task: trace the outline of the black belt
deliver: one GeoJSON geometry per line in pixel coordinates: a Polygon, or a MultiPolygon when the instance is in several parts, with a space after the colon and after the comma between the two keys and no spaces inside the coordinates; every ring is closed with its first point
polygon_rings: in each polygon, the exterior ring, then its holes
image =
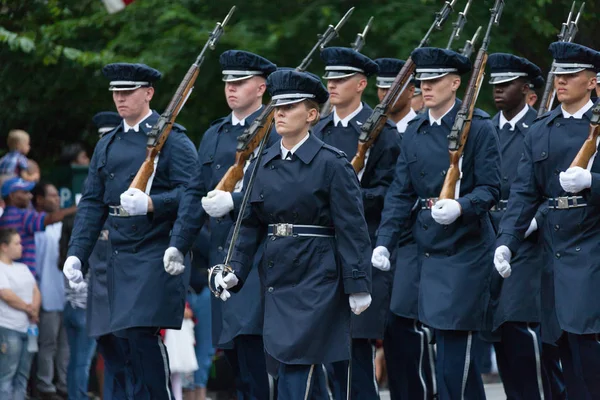
{"type": "Polygon", "coordinates": [[[419,199],[420,205],[422,210],[431,209],[436,203],[439,199],[440,198],[435,198],[419,199]]]}
{"type": "Polygon", "coordinates": [[[109,211],[108,215],[111,216],[124,217],[128,217],[131,215],[124,210],[122,206],[118,205],[120,206],[109,206],[109,211]]]}
{"type": "Polygon", "coordinates": [[[508,200],[500,200],[499,203],[491,208],[490,211],[505,211],[507,208],[508,200]]]}
{"type": "Polygon", "coordinates": [[[565,197],[549,198],[548,201],[548,205],[550,209],[565,209],[583,207],[587,206],[587,204],[582,196],[563,196],[565,197]]]}
{"type": "Polygon", "coordinates": [[[285,223],[281,223],[277,224],[268,224],[268,236],[285,237],[292,236],[315,237],[335,237],[335,231],[333,227],[329,227],[309,225],[297,225],[285,223]]]}

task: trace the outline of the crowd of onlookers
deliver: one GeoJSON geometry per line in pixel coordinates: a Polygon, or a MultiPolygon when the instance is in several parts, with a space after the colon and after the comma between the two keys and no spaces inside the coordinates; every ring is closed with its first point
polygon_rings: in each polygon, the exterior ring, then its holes
{"type": "MultiPolygon", "coordinates": [[[[64,278],[62,270],[77,206],[61,208],[59,192],[56,186],[46,180],[47,176],[28,155],[30,148],[30,136],[24,130],[11,130],[8,136],[8,150],[0,160],[0,400],[41,399],[78,399],[102,398],[103,375],[102,358],[96,351],[96,340],[88,335],[86,326],[88,294],[87,285],[72,287],[64,278]]],[[[214,352],[210,336],[210,301],[204,272],[207,265],[195,265],[182,329],[163,331],[163,337],[168,349],[173,391],[177,399],[204,400],[214,352]]],[[[60,162],[64,165],[88,166],[90,160],[84,147],[78,143],[64,147],[60,162]]],[[[199,253],[194,264],[207,263],[206,258],[199,253]]],[[[90,269],[86,269],[86,284],[89,280],[90,269]]]]}

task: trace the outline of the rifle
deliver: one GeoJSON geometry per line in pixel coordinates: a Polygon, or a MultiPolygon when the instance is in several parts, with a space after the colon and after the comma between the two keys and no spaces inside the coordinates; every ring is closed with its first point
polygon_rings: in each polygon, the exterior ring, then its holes
{"type": "MultiPolygon", "coordinates": [[[[372,24],[373,18],[374,17],[370,17],[370,18],[362,33],[358,33],[356,39],[351,45],[353,50],[360,52],[365,43],[365,38],[372,24]]],[[[320,115],[322,116],[326,116],[330,114],[332,110],[331,104],[329,99],[321,106],[320,115]]]]}
{"type": "MultiPolygon", "coordinates": [[[[387,121],[389,111],[404,91],[411,81],[414,71],[416,67],[410,56],[396,77],[381,103],[376,106],[372,113],[361,128],[356,155],[352,159],[351,163],[356,173],[360,172],[364,168],[366,155],[367,151],[372,145],[379,135],[387,121]]],[[[417,48],[425,46],[428,42],[433,29],[440,30],[452,11],[457,0],[446,1],[441,11],[435,14],[434,21],[425,35],[417,48]]]]}
{"type": "Polygon", "coordinates": [[[587,168],[592,156],[597,152],[598,137],[600,136],[600,100],[598,100],[592,110],[592,115],[590,123],[588,138],[584,142],[582,146],[570,166],[571,167],[580,167],[586,169],[587,168]]]}
{"type": "Polygon", "coordinates": [[[467,18],[466,18],[469,8],[471,4],[472,0],[469,0],[466,5],[464,10],[459,13],[457,20],[453,24],[453,30],[448,42],[446,49],[450,50],[452,44],[454,40],[459,38],[461,31],[464,27],[465,23],[467,22],[467,18]]]}
{"type": "Polygon", "coordinates": [[[148,182],[154,171],[154,165],[156,158],[163,147],[170,134],[173,125],[179,113],[193,90],[193,86],[199,74],[199,69],[205,58],[205,55],[208,50],[214,50],[221,36],[224,32],[224,27],[228,22],[237,7],[233,6],[222,22],[217,22],[216,26],[209,36],[209,38],[197,58],[187,72],[170,102],[167,108],[162,114],[148,135],[146,153],[146,157],[131,184],[129,188],[136,188],[146,192],[148,182]]]}
{"type": "Polygon", "coordinates": [[[482,26],[479,26],[471,40],[466,40],[465,44],[462,49],[460,49],[461,53],[460,54],[468,58],[470,58],[474,50],[474,46],[477,40],[479,35],[482,28],[482,26]]]}
{"type": "MultiPolygon", "coordinates": [[[[236,184],[243,178],[245,164],[263,139],[267,137],[273,123],[275,107],[271,101],[259,115],[237,140],[237,144],[235,160],[234,164],[231,166],[218,184],[215,189],[224,191],[233,192],[236,184]]],[[[339,30],[345,23],[353,12],[354,8],[353,6],[343,17],[336,26],[329,25],[325,33],[318,35],[318,39],[315,45],[297,68],[295,69],[300,72],[305,72],[312,60],[314,54],[317,50],[322,51],[330,41],[339,36],[339,30]]]]}
{"type": "MultiPolygon", "coordinates": [[[[576,0],[574,0],[570,11],[567,18],[567,21],[562,24],[561,30],[557,36],[560,42],[572,42],[578,30],[578,22],[585,5],[585,2],[583,2],[576,17],[572,19],[576,3],[576,0]]],[[[548,73],[544,90],[537,116],[539,117],[549,111],[552,107],[556,92],[554,88],[554,74],[555,68],[554,63],[548,73]]]]}
{"type": "Polygon", "coordinates": [[[457,182],[461,179],[460,163],[469,134],[475,105],[485,74],[485,67],[487,62],[488,56],[487,50],[489,45],[492,26],[498,25],[504,5],[504,0],[496,0],[494,7],[490,10],[491,16],[481,48],[479,49],[472,73],[468,84],[463,102],[460,109],[457,114],[451,131],[448,137],[449,146],[450,165],[446,174],[439,199],[455,199],[457,182]]]}

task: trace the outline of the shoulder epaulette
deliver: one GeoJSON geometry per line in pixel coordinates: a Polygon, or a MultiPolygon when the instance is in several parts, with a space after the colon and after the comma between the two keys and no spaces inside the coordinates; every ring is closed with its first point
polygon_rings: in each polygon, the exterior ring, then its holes
{"type": "Polygon", "coordinates": [[[174,123],[173,125],[173,129],[174,128],[182,133],[186,133],[187,131],[187,129],[183,126],[177,123],[174,123]]]}
{"type": "Polygon", "coordinates": [[[346,157],[346,153],[332,146],[325,144],[324,143],[323,148],[328,150],[335,154],[338,158],[346,157]]]}
{"type": "Polygon", "coordinates": [[[212,126],[222,122],[226,118],[228,117],[222,117],[220,118],[215,120],[211,122],[209,126],[212,126]]]}
{"type": "Polygon", "coordinates": [[[473,117],[477,117],[479,119],[489,119],[491,118],[489,114],[482,110],[477,108],[476,107],[473,113],[473,117]]]}

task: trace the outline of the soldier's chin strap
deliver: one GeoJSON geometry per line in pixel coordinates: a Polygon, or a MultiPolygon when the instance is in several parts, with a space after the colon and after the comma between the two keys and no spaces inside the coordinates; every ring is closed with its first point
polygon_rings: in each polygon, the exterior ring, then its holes
{"type": "Polygon", "coordinates": [[[254,167],[251,172],[247,187],[245,188],[244,194],[236,220],[227,254],[223,264],[219,264],[212,267],[208,270],[208,285],[209,289],[216,297],[220,297],[223,289],[214,284],[214,279],[215,275],[221,272],[225,276],[229,273],[234,273],[233,269],[230,267],[230,263],[237,240],[242,221],[246,210],[249,197],[253,187],[257,171],[262,159],[263,153],[275,120],[273,118],[267,132],[262,139],[259,146],[254,167]]]}

